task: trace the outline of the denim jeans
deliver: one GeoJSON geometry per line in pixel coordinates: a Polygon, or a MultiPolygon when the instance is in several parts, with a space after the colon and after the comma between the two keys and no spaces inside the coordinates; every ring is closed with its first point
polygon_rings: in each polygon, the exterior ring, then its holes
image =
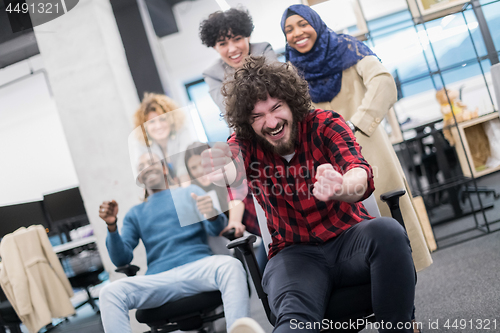
{"type": "Polygon", "coordinates": [[[221,290],[227,329],[238,319],[244,317],[249,317],[249,299],[246,274],[240,261],[227,255],[214,255],[175,268],[168,271],[152,275],[137,276],[120,279],[104,287],[100,293],[100,307],[103,326],[106,333],[131,333],[129,313],[129,309],[142,309],[158,307],[169,301],[173,301],[202,292],[217,290],[221,290]]]}
{"type": "MultiPolygon", "coordinates": [[[[268,294],[269,304],[277,319],[274,332],[289,332],[294,322],[317,323],[322,321],[331,292],[334,288],[371,283],[373,310],[378,321],[392,324],[393,329],[383,328],[379,332],[413,332],[405,328],[397,329],[397,323],[408,324],[412,318],[415,287],[415,274],[409,241],[404,228],[394,219],[382,217],[356,224],[337,237],[327,242],[314,245],[292,245],[282,250],[269,261],[266,267],[262,283],[264,291],[268,294]]],[[[319,328],[306,328],[300,332],[318,332],[319,328]]]]}

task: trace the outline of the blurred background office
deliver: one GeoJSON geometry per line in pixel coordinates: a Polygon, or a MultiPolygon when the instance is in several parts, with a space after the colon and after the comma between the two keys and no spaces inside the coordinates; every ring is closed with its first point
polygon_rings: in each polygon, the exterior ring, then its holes
{"type": "MultiPolygon", "coordinates": [[[[500,180],[498,157],[498,108],[500,96],[500,0],[449,1],[401,0],[295,0],[65,0],[64,10],[46,23],[23,29],[13,24],[4,3],[0,3],[0,221],[0,238],[20,227],[35,224],[44,224],[55,250],[81,256],[82,250],[100,251],[99,264],[93,266],[100,280],[119,278],[107,254],[105,245],[106,227],[98,218],[97,208],[102,201],[113,198],[120,202],[119,222],[130,208],[141,201],[143,191],[136,186],[129,155],[128,139],[133,129],[133,115],[145,92],[164,93],[183,107],[194,141],[207,142],[225,140],[230,133],[202,78],[202,72],[220,57],[216,51],[201,44],[198,34],[199,25],[210,13],[235,7],[247,8],[253,18],[255,27],[250,42],[269,42],[277,53],[283,53],[286,43],[279,24],[284,9],[293,4],[304,3],[313,6],[325,22],[337,32],[350,34],[365,42],[376,54],[393,75],[398,87],[398,102],[394,105],[395,120],[383,122],[407,175],[422,220],[427,220],[426,239],[430,250],[441,250],[481,236],[488,237],[500,228],[498,195],[500,180]],[[469,110],[477,111],[476,117],[446,128],[456,140],[453,147],[443,135],[443,106],[436,98],[436,92],[444,88],[454,92],[469,110]],[[477,130],[487,147],[482,164],[473,159],[477,130]],[[78,249],[56,248],[70,242],[78,249]]],[[[143,247],[135,251],[135,262],[145,273],[146,261],[143,247]]],[[[454,103],[448,95],[443,104],[454,103]]],[[[80,301],[89,299],[87,293],[80,301]]]]}

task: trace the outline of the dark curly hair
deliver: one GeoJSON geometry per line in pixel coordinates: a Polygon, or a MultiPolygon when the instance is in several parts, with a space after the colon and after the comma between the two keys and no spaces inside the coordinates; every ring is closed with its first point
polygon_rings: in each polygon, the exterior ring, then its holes
{"type": "Polygon", "coordinates": [[[252,18],[247,10],[232,8],[226,11],[218,11],[213,13],[205,20],[200,23],[199,34],[202,43],[208,47],[214,47],[219,40],[226,37],[230,38],[236,36],[250,37],[254,27],[252,18]]]}
{"type": "Polygon", "coordinates": [[[236,71],[232,77],[225,82],[222,89],[222,93],[225,98],[226,108],[225,118],[230,127],[234,129],[237,136],[247,139],[253,139],[256,135],[251,125],[251,114],[257,101],[266,101],[269,93],[269,96],[286,102],[292,112],[294,123],[303,120],[310,111],[311,107],[311,102],[307,83],[297,72],[293,65],[286,63],[275,62],[267,65],[264,57],[250,56],[244,65],[236,71]]]}

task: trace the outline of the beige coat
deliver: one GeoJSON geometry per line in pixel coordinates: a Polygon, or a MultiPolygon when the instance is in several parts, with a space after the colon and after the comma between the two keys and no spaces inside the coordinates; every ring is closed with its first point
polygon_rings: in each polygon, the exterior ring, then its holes
{"type": "MultiPolygon", "coordinates": [[[[402,168],[385,131],[379,124],[386,115],[396,100],[397,96],[396,88],[393,78],[375,56],[367,56],[353,66],[343,71],[342,76],[342,85],[339,94],[330,102],[317,103],[313,106],[321,109],[334,110],[343,116],[346,120],[350,120],[361,132],[356,132],[356,138],[362,149],[362,154],[374,169],[375,193],[380,211],[383,216],[391,216],[389,208],[380,199],[380,194],[394,189],[405,188],[410,193],[402,168]]],[[[402,197],[400,203],[405,224],[411,244],[415,266],[418,271],[428,267],[432,262],[415,209],[408,193],[402,197]]]]}
{"type": "Polygon", "coordinates": [[[43,327],[51,322],[53,318],[70,316],[76,313],[69,298],[73,295],[72,288],[56,255],[53,250],[45,231],[41,225],[21,228],[3,238],[0,245],[0,254],[3,266],[0,272],[0,283],[9,301],[22,321],[30,332],[36,333],[43,327]]]}

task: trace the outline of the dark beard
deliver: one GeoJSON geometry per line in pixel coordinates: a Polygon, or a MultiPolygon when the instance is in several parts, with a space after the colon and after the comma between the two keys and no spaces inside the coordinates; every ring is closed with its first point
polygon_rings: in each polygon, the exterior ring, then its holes
{"type": "Polygon", "coordinates": [[[277,146],[272,145],[267,139],[261,137],[256,134],[255,135],[257,143],[260,144],[263,150],[268,152],[277,154],[281,156],[289,154],[294,151],[295,142],[297,135],[298,130],[297,129],[298,125],[294,122],[291,128],[290,138],[288,142],[282,143],[277,146]]]}

